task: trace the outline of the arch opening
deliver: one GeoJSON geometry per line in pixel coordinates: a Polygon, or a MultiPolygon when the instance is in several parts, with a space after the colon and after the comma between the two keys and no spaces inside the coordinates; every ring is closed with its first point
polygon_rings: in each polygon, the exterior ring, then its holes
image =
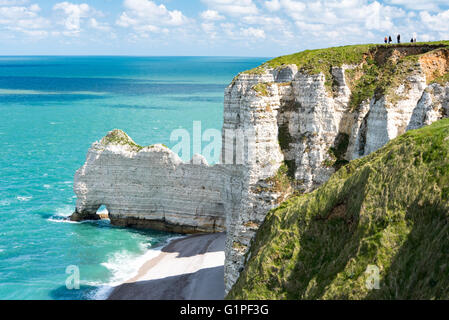
{"type": "Polygon", "coordinates": [[[98,209],[96,210],[96,214],[102,219],[109,219],[109,211],[106,205],[100,205],[98,209]]]}

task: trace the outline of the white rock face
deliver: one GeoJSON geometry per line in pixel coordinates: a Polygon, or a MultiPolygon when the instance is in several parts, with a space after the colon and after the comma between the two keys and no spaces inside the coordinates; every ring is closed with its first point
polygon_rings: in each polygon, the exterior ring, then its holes
{"type": "Polygon", "coordinates": [[[433,84],[427,87],[413,112],[412,116],[408,125],[407,130],[416,129],[421,127],[424,125],[428,125],[444,117],[449,116],[449,86],[447,85],[444,87],[437,84],[433,84]]]}
{"type": "Polygon", "coordinates": [[[131,144],[124,143],[108,142],[105,137],[102,141],[93,144],[88,153],[86,163],[75,174],[74,190],[77,196],[76,213],[72,216],[72,220],[77,220],[95,217],[98,209],[101,205],[106,205],[112,223],[117,225],[164,230],[185,233],[208,232],[220,232],[225,230],[225,217],[224,206],[221,198],[223,169],[219,167],[210,167],[202,156],[196,156],[198,165],[183,162],[177,155],[167,148],[161,145],[157,145],[136,150],[131,139],[122,132],[114,131],[107,136],[124,135],[126,141],[131,141],[131,144]]]}
{"type": "Polygon", "coordinates": [[[403,84],[396,90],[395,94],[400,96],[400,100],[393,102],[389,101],[389,97],[383,97],[371,104],[369,114],[367,117],[366,140],[364,151],[360,156],[370,154],[386,144],[390,140],[405,132],[410,121],[412,113],[420,100],[426,87],[426,76],[421,72],[407,77],[408,91],[403,84]]]}
{"type": "Polygon", "coordinates": [[[254,74],[243,73],[236,77],[225,91],[223,133],[222,164],[208,166],[203,158],[195,156],[191,163],[183,163],[178,156],[163,146],[156,146],[136,151],[132,144],[97,142],[89,151],[86,163],[77,173],[75,179],[75,191],[78,197],[77,210],[73,219],[92,218],[100,205],[107,205],[113,224],[156,228],[181,232],[212,232],[226,230],[225,288],[230,291],[244,267],[251,241],[270,210],[276,207],[293,191],[309,192],[326,182],[336,169],[335,161],[356,159],[379,149],[390,140],[407,131],[424,126],[449,115],[449,85],[427,84],[428,80],[422,66],[417,64],[404,83],[393,89],[394,95],[368,98],[353,111],[350,107],[351,91],[346,80],[345,71],[355,66],[336,66],[332,68],[333,86],[331,91],[325,85],[326,80],[323,74],[310,75],[291,65],[254,74]],[[253,157],[244,156],[241,163],[233,142],[226,138],[241,133],[254,132],[253,157]],[[284,163],[288,166],[289,174],[294,182],[292,187],[279,189],[274,178],[284,163]],[[332,150],[340,150],[339,159],[332,150]]]}

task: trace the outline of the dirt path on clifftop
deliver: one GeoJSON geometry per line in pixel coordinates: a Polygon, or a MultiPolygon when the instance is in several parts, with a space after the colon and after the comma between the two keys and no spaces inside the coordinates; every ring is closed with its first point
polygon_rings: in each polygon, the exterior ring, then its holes
{"type": "Polygon", "coordinates": [[[218,300],[224,299],[224,257],[225,233],[195,235],[174,241],[162,249],[161,254],[145,263],[140,269],[137,276],[114,289],[107,299],[112,300],[218,300]]]}

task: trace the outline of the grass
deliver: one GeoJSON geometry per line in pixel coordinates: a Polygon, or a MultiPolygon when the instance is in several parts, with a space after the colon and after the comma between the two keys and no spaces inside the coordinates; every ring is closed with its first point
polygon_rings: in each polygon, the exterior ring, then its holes
{"type": "Polygon", "coordinates": [[[282,164],[275,175],[266,180],[274,186],[271,190],[272,191],[282,193],[286,193],[291,187],[291,180],[289,176],[288,177],[289,170],[288,166],[286,164],[282,164]]]}
{"type": "Polygon", "coordinates": [[[290,196],[296,193],[295,188],[296,184],[296,180],[294,179],[295,167],[295,161],[294,160],[290,161],[285,161],[279,168],[275,175],[269,178],[264,181],[269,186],[259,186],[253,191],[257,193],[266,192],[274,192],[280,195],[277,200],[278,204],[282,202],[290,196]]]}
{"type": "MultiPolygon", "coordinates": [[[[137,152],[145,148],[153,148],[155,145],[146,146],[146,147],[136,144],[124,131],[117,129],[114,130],[109,132],[101,141],[102,144],[106,146],[106,145],[110,144],[115,145],[127,145],[137,152]]],[[[167,146],[162,144],[165,148],[169,148],[167,146]]]]}
{"type": "Polygon", "coordinates": [[[438,77],[431,82],[433,83],[437,83],[441,85],[444,85],[448,83],[449,81],[449,73],[446,73],[446,74],[440,77],[438,77]]]}
{"type": "Polygon", "coordinates": [[[358,45],[356,46],[349,46],[312,50],[307,50],[290,55],[283,56],[273,59],[254,69],[247,71],[247,73],[254,74],[260,72],[267,68],[276,68],[285,65],[294,64],[298,66],[298,68],[308,72],[311,74],[316,74],[322,72],[328,72],[331,66],[339,66],[343,64],[356,64],[361,62],[370,49],[375,48],[377,45],[358,45]]]}
{"type": "Polygon", "coordinates": [[[289,131],[288,123],[284,123],[286,124],[279,125],[278,130],[278,141],[280,146],[283,151],[289,150],[290,148],[290,144],[294,142],[294,140],[289,131]]]}
{"type": "Polygon", "coordinates": [[[449,299],[449,119],[444,119],[422,129],[410,131],[369,156],[351,162],[335,173],[327,183],[312,193],[293,197],[278,208],[270,212],[251,245],[250,259],[236,284],[229,294],[227,299],[449,299]],[[380,290],[370,290],[365,285],[368,275],[366,271],[371,264],[380,269],[380,290]]]}
{"type": "Polygon", "coordinates": [[[401,83],[405,83],[406,78],[415,70],[419,59],[419,55],[412,55],[401,59],[398,61],[386,61],[381,64],[373,59],[367,59],[366,64],[359,66],[352,70],[347,70],[347,78],[349,81],[349,85],[351,88],[351,98],[349,104],[351,110],[356,110],[362,102],[373,97],[377,99],[383,96],[388,96],[391,101],[395,101],[395,98],[401,98],[399,97],[395,97],[394,91],[401,83]],[[352,79],[356,73],[363,74],[360,78],[353,80],[352,79]]]}
{"type": "Polygon", "coordinates": [[[269,84],[265,83],[258,83],[251,88],[259,94],[259,95],[264,96],[269,96],[270,94],[268,90],[268,88],[269,84]]]}
{"type": "Polygon", "coordinates": [[[342,166],[347,164],[348,162],[345,158],[346,153],[349,145],[349,135],[345,133],[339,133],[336,138],[336,144],[335,146],[330,148],[328,152],[330,156],[333,160],[333,162],[327,164],[326,166],[336,168],[337,170],[341,168],[342,166]]]}

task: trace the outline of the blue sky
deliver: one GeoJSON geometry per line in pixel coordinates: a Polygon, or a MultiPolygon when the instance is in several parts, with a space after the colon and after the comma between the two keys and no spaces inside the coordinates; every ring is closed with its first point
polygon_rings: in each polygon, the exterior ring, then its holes
{"type": "Polygon", "coordinates": [[[384,35],[401,33],[403,41],[408,41],[415,32],[419,40],[430,40],[449,39],[449,6],[447,0],[395,0],[373,1],[368,0],[316,1],[290,0],[90,0],[79,1],[24,0],[0,0],[0,55],[167,55],[276,56],[308,49],[350,44],[382,42],[384,35]]]}

